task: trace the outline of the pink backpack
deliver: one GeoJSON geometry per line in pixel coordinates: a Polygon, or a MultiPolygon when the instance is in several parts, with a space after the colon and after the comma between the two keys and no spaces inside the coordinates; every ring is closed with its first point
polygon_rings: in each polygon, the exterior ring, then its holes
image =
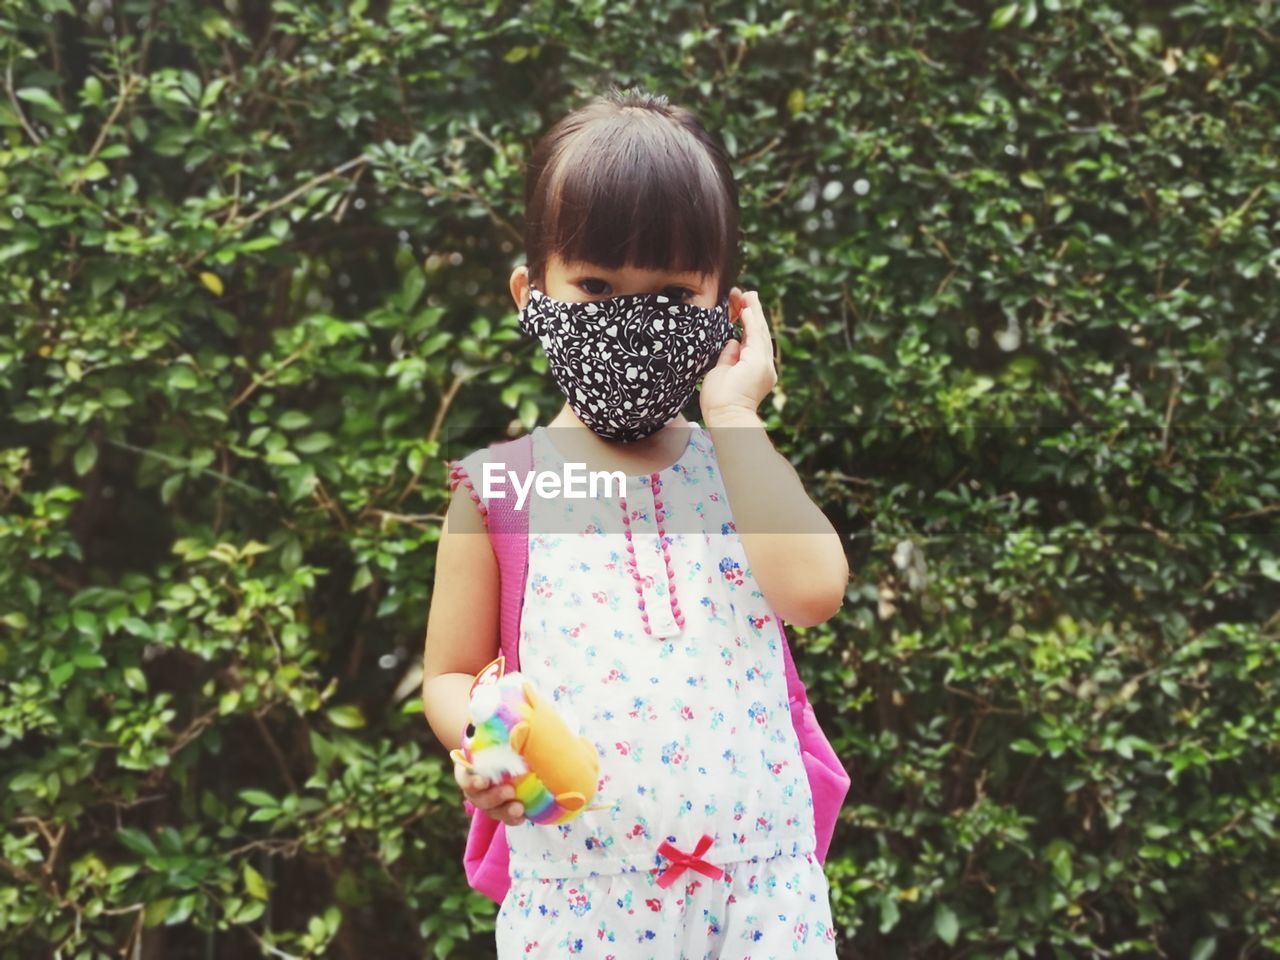
{"type": "MultiPolygon", "coordinates": [[[[779,622],[793,725],[796,731],[813,797],[817,858],[824,863],[839,813],[852,781],[819,725],[793,661],[784,630],[779,622]]],[[[487,506],[486,523],[499,567],[501,590],[500,647],[509,671],[519,670],[518,649],[521,612],[526,583],[528,552],[528,511],[516,511],[514,497],[496,498],[487,506]]],[[[510,886],[509,852],[504,825],[474,807],[464,855],[464,869],[470,886],[501,904],[510,886]]],[[[491,446],[494,461],[518,470],[522,477],[532,469],[532,437],[528,435],[491,446]]]]}

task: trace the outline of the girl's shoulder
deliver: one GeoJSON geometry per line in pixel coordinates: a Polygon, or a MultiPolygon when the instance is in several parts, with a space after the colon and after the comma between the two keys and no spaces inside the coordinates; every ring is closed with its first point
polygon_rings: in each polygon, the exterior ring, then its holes
{"type": "Polygon", "coordinates": [[[474,449],[459,458],[447,459],[450,492],[461,486],[465,487],[475,501],[482,506],[487,505],[498,487],[505,487],[509,481],[510,472],[517,471],[526,466],[532,447],[533,435],[526,435],[513,441],[495,441],[487,446],[474,449]]]}

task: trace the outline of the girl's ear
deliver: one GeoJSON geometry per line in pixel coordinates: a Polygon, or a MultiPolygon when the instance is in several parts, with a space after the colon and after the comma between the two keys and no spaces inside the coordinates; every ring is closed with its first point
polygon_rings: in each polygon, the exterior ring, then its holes
{"type": "Polygon", "coordinates": [[[745,296],[741,288],[735,286],[731,289],[729,297],[730,304],[729,311],[730,322],[737,322],[739,316],[743,308],[746,304],[745,296]]]}
{"type": "Polygon", "coordinates": [[[528,265],[520,265],[513,270],[510,279],[510,291],[518,309],[523,310],[528,303],[530,286],[528,265]]]}

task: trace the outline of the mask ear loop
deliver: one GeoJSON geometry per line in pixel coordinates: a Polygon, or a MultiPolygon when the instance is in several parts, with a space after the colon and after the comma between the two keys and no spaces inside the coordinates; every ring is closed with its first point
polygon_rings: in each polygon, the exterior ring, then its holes
{"type": "Polygon", "coordinates": [[[542,337],[547,332],[541,311],[538,307],[538,301],[546,298],[546,294],[530,283],[529,292],[529,298],[524,308],[520,312],[522,326],[534,337],[542,337]]]}

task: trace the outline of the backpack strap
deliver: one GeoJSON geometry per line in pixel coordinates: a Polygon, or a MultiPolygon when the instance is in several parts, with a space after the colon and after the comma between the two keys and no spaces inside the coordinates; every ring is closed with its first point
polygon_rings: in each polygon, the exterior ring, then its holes
{"type": "MultiPolygon", "coordinates": [[[[518,653],[521,611],[527,575],[529,518],[530,500],[526,500],[523,510],[517,510],[515,496],[493,498],[488,505],[488,531],[498,564],[500,577],[500,651],[506,660],[508,673],[519,669],[518,653]]],[[[491,461],[500,463],[523,478],[533,469],[532,435],[526,435],[491,446],[491,461]]]]}
{"type": "Polygon", "coordinates": [[[786,633],[781,621],[775,614],[781,642],[786,674],[786,681],[790,704],[798,703],[803,704],[807,703],[807,691],[800,678],[791,653],[786,633]]]}
{"type": "MultiPolygon", "coordinates": [[[[508,671],[517,671],[521,611],[527,574],[529,501],[523,511],[515,509],[515,497],[491,498],[487,505],[486,526],[499,568],[500,584],[500,651],[506,659],[508,671]]],[[[510,887],[509,852],[505,825],[474,808],[470,808],[471,819],[463,861],[469,886],[501,904],[510,887]]],[[[531,434],[490,446],[489,460],[525,476],[532,470],[532,445],[531,434]]]]}

